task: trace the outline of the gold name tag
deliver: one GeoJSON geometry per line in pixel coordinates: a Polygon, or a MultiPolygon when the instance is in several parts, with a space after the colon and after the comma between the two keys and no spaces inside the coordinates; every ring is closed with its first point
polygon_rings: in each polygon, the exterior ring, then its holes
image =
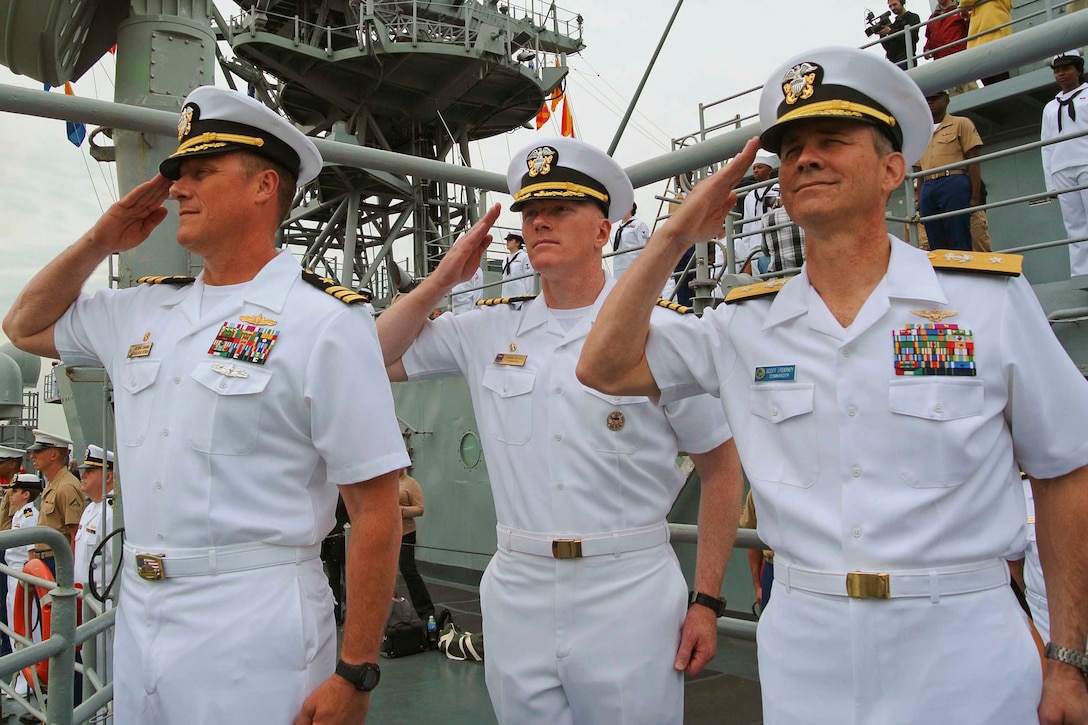
{"type": "Polygon", "coordinates": [[[497,365],[524,366],[527,360],[527,356],[523,355],[504,353],[500,353],[495,356],[494,363],[497,365]]]}
{"type": "Polygon", "coordinates": [[[146,343],[133,344],[129,349],[127,354],[127,358],[132,358],[147,357],[151,351],[153,343],[148,342],[146,343]]]}

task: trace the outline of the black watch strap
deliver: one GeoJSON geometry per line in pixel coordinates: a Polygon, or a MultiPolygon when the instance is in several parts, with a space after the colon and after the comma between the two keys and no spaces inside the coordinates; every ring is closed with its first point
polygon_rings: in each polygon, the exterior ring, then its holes
{"type": "Polygon", "coordinates": [[[1052,643],[1047,643],[1045,650],[1045,654],[1046,658],[1056,660],[1075,667],[1080,670],[1082,674],[1088,677],[1088,653],[1068,648],[1052,643]]]}
{"type": "Polygon", "coordinates": [[[717,617],[721,617],[725,615],[726,609],[726,600],[708,595],[701,592],[693,591],[689,593],[689,607],[692,605],[700,605],[708,608],[715,612],[717,617]]]}
{"type": "Polygon", "coordinates": [[[338,660],[335,669],[335,673],[353,685],[359,691],[370,692],[380,683],[380,667],[375,663],[365,662],[359,665],[352,665],[338,660]]]}

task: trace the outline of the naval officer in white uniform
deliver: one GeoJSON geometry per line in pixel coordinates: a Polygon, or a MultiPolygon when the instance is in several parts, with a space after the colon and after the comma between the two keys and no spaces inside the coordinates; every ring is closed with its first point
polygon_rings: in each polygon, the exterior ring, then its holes
{"type": "Polygon", "coordinates": [[[4,330],[19,348],[74,364],[103,365],[114,382],[120,471],[128,483],[124,499],[127,538],[115,646],[115,711],[118,723],[361,723],[380,674],[375,661],[393,587],[400,535],[397,477],[407,461],[371,318],[360,295],[303,272],[288,251],[275,249],[275,235],[298,185],[314,179],[323,163],[313,143],[284,119],[241,93],[205,86],[187,96],[179,123],[179,148],[159,166],[161,174],[113,205],[92,229],[30,281],[4,322],[4,330]],[[81,284],[110,253],[135,248],[168,213],[162,203],[168,195],[178,203],[180,246],[204,259],[204,271],[195,279],[155,279],[133,288],[80,295],[81,284]],[[338,491],[355,525],[348,556],[350,606],[338,663],[332,597],[318,555],[321,541],[333,526],[338,491]]]}
{"type": "MultiPolygon", "coordinates": [[[[611,392],[659,396],[663,403],[703,391],[721,397],[759,507],[759,536],[776,551],[774,596],[759,622],[758,645],[765,722],[876,725],[907,723],[1005,724],[1083,722],[1088,714],[1085,645],[1088,632],[1088,550],[1082,540],[1088,517],[1088,384],[1055,338],[1014,255],[922,252],[886,234],[885,205],[931,137],[931,120],[921,90],[896,67],[860,50],[827,47],[791,58],[768,79],[761,96],[762,144],[782,157],[781,186],[786,209],[807,234],[807,259],[797,278],[739,288],[705,318],[665,328],[649,318],[654,291],[685,248],[718,230],[741,172],[735,162],[693,191],[606,301],[578,365],[581,380],[611,392]],[[1008,585],[1006,559],[1021,550],[1024,537],[1024,502],[1016,460],[1035,482],[1036,526],[1053,619],[1044,672],[1025,617],[1008,585]]],[[[752,158],[754,139],[737,159],[752,158]]]]}
{"type": "MultiPolygon", "coordinates": [[[[1050,65],[1060,92],[1043,108],[1040,137],[1042,141],[1088,129],[1088,85],[1084,76],[1084,58],[1080,50],[1071,50],[1054,57],[1050,65]]],[[[1088,136],[1076,138],[1040,148],[1046,187],[1052,192],[1088,184],[1088,136]]],[[[1060,193],[1058,197],[1066,230],[1070,238],[1088,237],[1088,189],[1060,193]]],[[[1088,240],[1068,245],[1071,276],[1088,275],[1088,240]]]]}
{"type": "MultiPolygon", "coordinates": [[[[680,725],[683,717],[683,671],[697,673],[716,651],[716,618],[725,607],[718,594],[739,515],[741,474],[719,404],[705,396],[662,408],[641,396],[610,396],[584,388],[574,377],[574,365],[601,303],[614,283],[602,269],[602,250],[611,240],[609,220],[620,220],[632,205],[633,189],[622,168],[601,151],[574,139],[548,139],[520,151],[511,162],[507,177],[533,266],[541,275],[543,296],[510,303],[494,300],[469,316],[444,315],[428,323],[426,314],[451,286],[469,275],[491,238],[486,232],[499,213],[496,206],[454,246],[435,272],[379,319],[379,335],[392,380],[462,375],[468,380],[488,462],[498,524],[496,552],[481,583],[482,610],[487,637],[486,680],[498,721],[506,725],[680,725]],[[700,536],[692,604],[669,539],[665,519],[685,479],[675,462],[678,450],[689,451],[701,476],[700,536]]],[[[659,308],[662,324],[678,321],[684,315],[659,308]]]]}
{"type": "MultiPolygon", "coordinates": [[[[76,583],[87,590],[94,551],[105,537],[113,531],[113,497],[115,456],[113,451],[104,451],[100,446],[90,445],[86,451],[80,469],[81,489],[90,501],[83,512],[75,538],[74,563],[76,583]]],[[[94,579],[97,590],[103,595],[113,573],[112,546],[107,545],[100,556],[94,560],[94,579]]]]}

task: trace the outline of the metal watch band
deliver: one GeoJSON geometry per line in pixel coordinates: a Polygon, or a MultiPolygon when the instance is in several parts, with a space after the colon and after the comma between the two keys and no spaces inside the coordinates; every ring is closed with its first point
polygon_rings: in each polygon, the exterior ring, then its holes
{"type": "Polygon", "coordinates": [[[726,600],[708,595],[701,592],[694,591],[689,593],[689,606],[697,604],[708,608],[715,612],[716,616],[720,617],[724,616],[726,609],[726,600]]]}
{"type": "Polygon", "coordinates": [[[1046,658],[1056,660],[1075,667],[1080,670],[1083,675],[1088,676],[1088,654],[1052,643],[1047,643],[1045,650],[1045,654],[1046,658]]]}

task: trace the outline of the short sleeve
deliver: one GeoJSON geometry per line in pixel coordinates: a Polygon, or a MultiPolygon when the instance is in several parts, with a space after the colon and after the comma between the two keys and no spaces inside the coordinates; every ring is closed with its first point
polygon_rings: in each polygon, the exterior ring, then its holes
{"type": "Polygon", "coordinates": [[[54,331],[54,344],[63,362],[72,365],[90,365],[110,367],[113,361],[120,327],[119,311],[127,308],[137,292],[136,288],[122,290],[101,290],[92,295],[85,293],[81,294],[56,323],[54,331]]]}
{"type": "Polygon", "coordinates": [[[670,403],[664,407],[665,414],[676,435],[679,448],[688,453],[705,453],[721,445],[732,437],[720,400],[703,394],[670,403]]]}
{"type": "Polygon", "coordinates": [[[373,319],[360,307],[347,307],[336,314],[328,316],[323,330],[317,335],[307,368],[304,390],[311,412],[311,435],[316,450],[325,462],[329,481],[340,486],[368,480],[410,464],[397,421],[390,387],[382,359],[373,319]]]}
{"type": "Polygon", "coordinates": [[[720,398],[720,381],[725,379],[736,362],[736,355],[725,336],[733,311],[731,305],[722,305],[700,317],[692,315],[666,317],[656,314],[652,317],[646,347],[646,356],[651,372],[660,391],[660,404],[665,405],[672,402],[704,393],[720,398]]]}
{"type": "Polygon", "coordinates": [[[1051,478],[1066,474],[1088,464],[1088,438],[1084,434],[1088,427],[1088,383],[1054,335],[1034,293],[1022,277],[1009,279],[1002,317],[1002,355],[1008,378],[1009,399],[1006,412],[1012,434],[1014,458],[1032,478],[1051,478]]]}
{"type": "Polygon", "coordinates": [[[410,380],[418,380],[459,375],[463,374],[465,358],[462,342],[466,322],[470,327],[473,320],[484,317],[481,313],[465,316],[443,315],[425,324],[419,335],[402,357],[402,363],[410,380]]]}

